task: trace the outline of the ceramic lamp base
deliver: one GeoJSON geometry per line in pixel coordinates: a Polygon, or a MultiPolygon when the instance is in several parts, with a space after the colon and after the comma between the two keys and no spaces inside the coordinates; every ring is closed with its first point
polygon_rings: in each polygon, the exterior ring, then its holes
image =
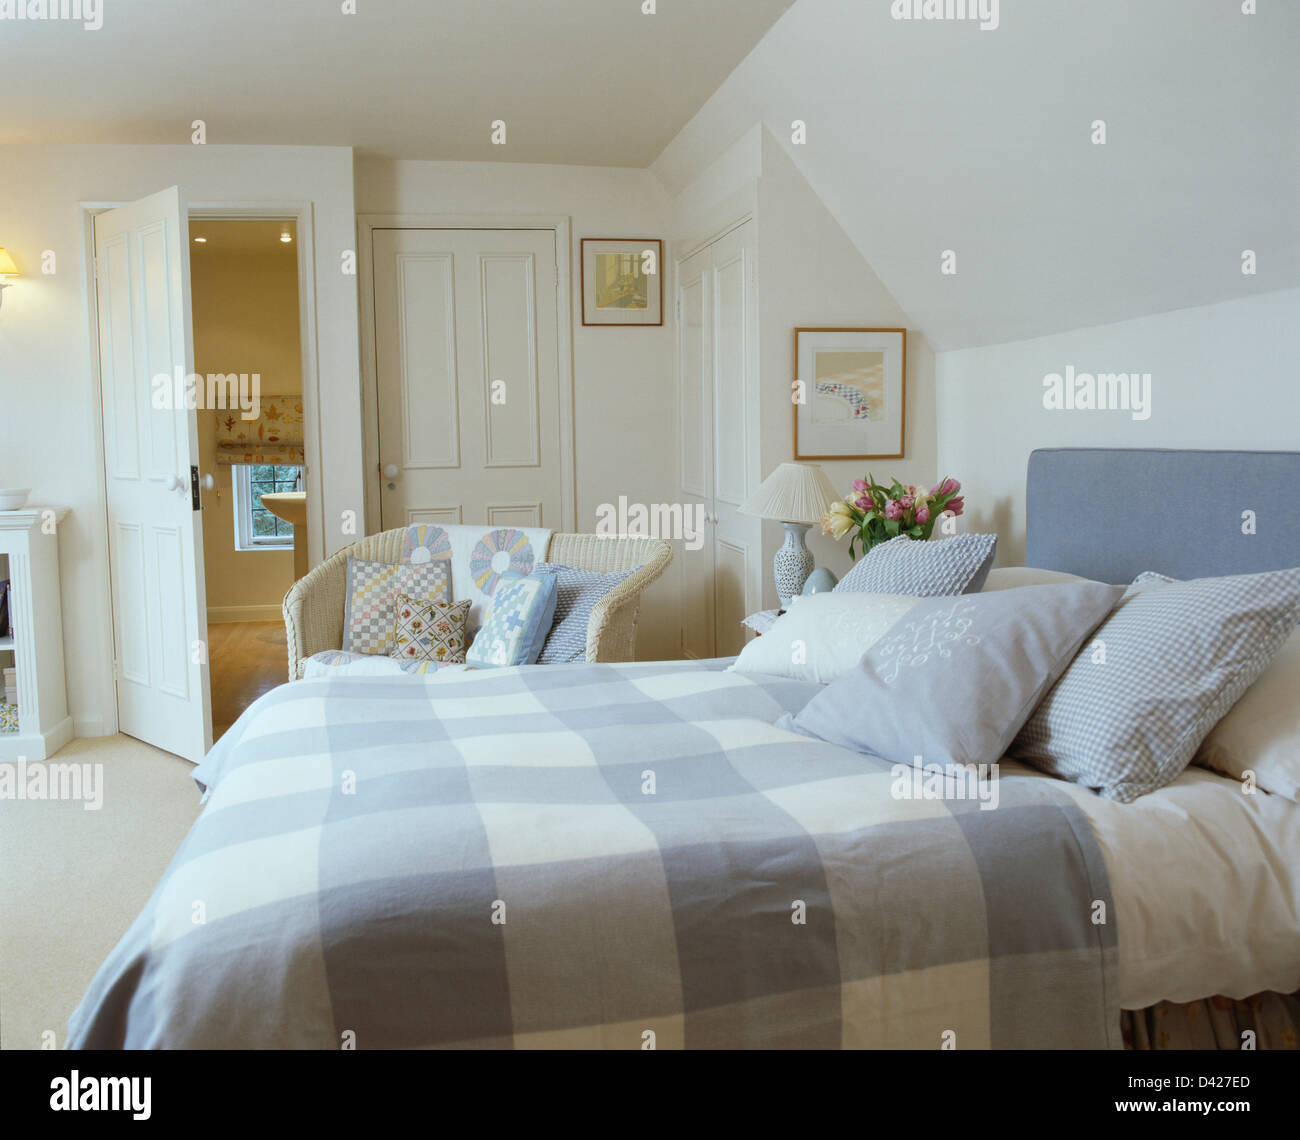
{"type": "Polygon", "coordinates": [[[782,611],[788,609],[792,598],[799,595],[814,566],[814,559],[805,544],[804,537],[812,524],[782,523],[786,536],[783,544],[776,553],[773,564],[774,577],[782,611]]]}

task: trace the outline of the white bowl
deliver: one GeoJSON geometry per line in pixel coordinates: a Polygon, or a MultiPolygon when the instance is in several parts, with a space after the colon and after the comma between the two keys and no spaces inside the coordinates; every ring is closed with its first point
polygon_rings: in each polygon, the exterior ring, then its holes
{"type": "Polygon", "coordinates": [[[25,503],[30,492],[30,488],[0,488],[0,510],[16,510],[21,508],[25,503]]]}

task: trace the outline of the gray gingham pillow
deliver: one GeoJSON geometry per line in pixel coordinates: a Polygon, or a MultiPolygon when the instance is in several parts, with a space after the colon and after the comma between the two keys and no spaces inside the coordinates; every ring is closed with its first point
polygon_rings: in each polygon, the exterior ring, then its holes
{"type": "Polygon", "coordinates": [[[967,534],[934,541],[919,541],[900,536],[874,547],[865,554],[835,587],[836,591],[906,594],[921,597],[946,596],[980,592],[995,556],[996,535],[967,534]]]}
{"type": "Polygon", "coordinates": [[[1107,798],[1128,803],[1173,781],[1188,765],[1203,739],[1267,667],[1300,619],[1300,568],[1275,572],[1174,582],[1147,573],[1136,580],[1108,620],[1098,629],[1017,736],[1009,754],[1050,773],[1094,788],[1107,798]]]}
{"type": "Polygon", "coordinates": [[[594,606],[612,590],[632,574],[634,570],[602,573],[542,562],[534,568],[535,572],[553,572],[557,579],[557,602],[554,620],[538,660],[539,664],[552,664],[586,660],[588,623],[594,606]]]}

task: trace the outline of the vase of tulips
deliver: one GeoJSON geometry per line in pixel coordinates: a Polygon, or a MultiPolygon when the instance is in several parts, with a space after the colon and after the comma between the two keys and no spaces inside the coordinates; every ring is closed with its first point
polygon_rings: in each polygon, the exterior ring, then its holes
{"type": "Polygon", "coordinates": [[[867,478],[854,480],[853,491],[842,500],[835,502],[821,521],[822,532],[838,540],[848,534],[850,555],[855,559],[860,556],[855,547],[860,543],[862,555],[874,546],[900,536],[920,541],[928,540],[938,519],[945,514],[960,516],[964,510],[964,499],[961,495],[961,484],[948,476],[928,491],[913,485],[905,485],[895,478],[888,485],[877,483],[869,473],[867,478]]]}

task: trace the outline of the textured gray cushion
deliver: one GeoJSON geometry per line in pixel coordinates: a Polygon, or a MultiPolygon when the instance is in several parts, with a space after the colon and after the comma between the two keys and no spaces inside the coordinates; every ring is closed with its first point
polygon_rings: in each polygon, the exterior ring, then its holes
{"type": "Polygon", "coordinates": [[[1095,583],[1032,586],[983,594],[921,600],[866,652],[858,666],[829,685],[784,726],[897,763],[975,764],[996,762],[1085,639],[1123,595],[1123,588],[1095,583]]]}
{"type": "Polygon", "coordinates": [[[980,591],[994,559],[996,548],[996,535],[968,534],[925,542],[900,536],[870,549],[834,588],[838,591],[907,594],[920,597],[949,596],[980,591]]]}
{"type": "Polygon", "coordinates": [[[555,572],[557,580],[557,603],[554,621],[538,660],[539,664],[552,664],[586,660],[588,623],[594,606],[616,586],[632,574],[634,570],[600,573],[556,564],[540,563],[534,570],[555,572]]]}
{"type": "Polygon", "coordinates": [[[1177,582],[1143,574],[1025,725],[1009,753],[1051,773],[1099,790],[1105,797],[1127,803],[1174,780],[1185,769],[1205,736],[1265,669],[1300,619],[1300,569],[1177,582]]]}

